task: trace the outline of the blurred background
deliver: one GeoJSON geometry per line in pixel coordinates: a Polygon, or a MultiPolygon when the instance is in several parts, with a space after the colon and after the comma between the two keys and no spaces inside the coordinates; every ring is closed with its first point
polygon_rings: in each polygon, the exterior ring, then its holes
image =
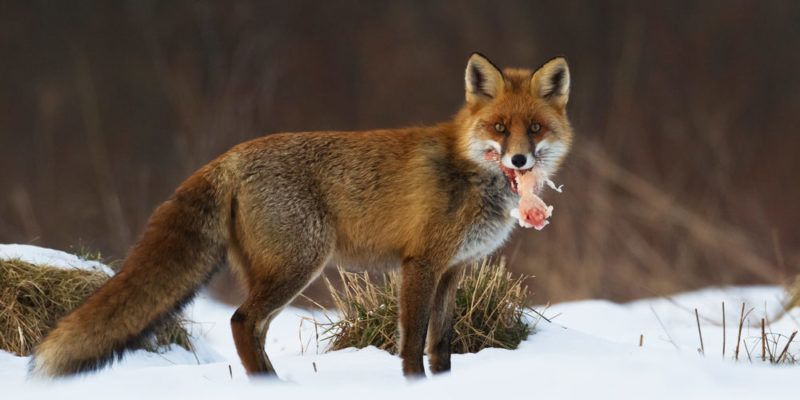
{"type": "MultiPolygon", "coordinates": [[[[0,3],[0,243],[31,243],[64,250],[92,249],[112,260],[123,258],[153,210],[187,175],[237,143],[269,133],[310,130],[355,130],[429,124],[450,118],[464,101],[463,73],[469,53],[480,50],[500,66],[534,68],[556,55],[568,57],[573,80],[568,111],[576,133],[575,148],[555,182],[565,184],[565,193],[544,198],[556,208],[550,225],[542,231],[518,230],[502,252],[514,272],[537,275],[529,282],[537,303],[585,298],[625,300],[715,285],[789,282],[800,270],[800,193],[797,176],[800,152],[800,2],[778,1],[430,1],[173,1],[57,2],[32,0],[0,3]]],[[[213,285],[219,290],[233,281],[223,273],[213,285]]]]}

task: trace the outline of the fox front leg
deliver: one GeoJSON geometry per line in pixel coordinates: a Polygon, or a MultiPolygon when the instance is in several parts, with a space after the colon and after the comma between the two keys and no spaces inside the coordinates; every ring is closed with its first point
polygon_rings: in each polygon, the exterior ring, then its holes
{"type": "Polygon", "coordinates": [[[403,263],[401,274],[402,278],[400,296],[400,356],[402,360],[403,372],[406,377],[412,378],[425,376],[423,364],[423,354],[433,298],[441,272],[440,263],[433,262],[429,259],[412,257],[406,259],[403,263]]]}
{"type": "Polygon", "coordinates": [[[431,310],[427,336],[428,354],[431,372],[436,373],[450,371],[451,341],[453,330],[455,301],[458,281],[464,266],[455,266],[446,271],[438,282],[431,310]]]}

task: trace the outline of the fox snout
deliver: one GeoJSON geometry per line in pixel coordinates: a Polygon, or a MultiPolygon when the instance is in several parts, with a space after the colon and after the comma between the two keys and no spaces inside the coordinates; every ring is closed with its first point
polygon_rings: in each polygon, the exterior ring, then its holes
{"type": "Polygon", "coordinates": [[[527,156],[522,154],[515,154],[515,155],[511,157],[511,163],[518,168],[520,168],[526,164],[527,162],[527,156]]]}
{"type": "Polygon", "coordinates": [[[517,169],[521,170],[528,169],[534,166],[535,162],[535,157],[530,153],[519,153],[513,154],[505,153],[502,158],[502,162],[505,167],[512,169],[517,169]]]}

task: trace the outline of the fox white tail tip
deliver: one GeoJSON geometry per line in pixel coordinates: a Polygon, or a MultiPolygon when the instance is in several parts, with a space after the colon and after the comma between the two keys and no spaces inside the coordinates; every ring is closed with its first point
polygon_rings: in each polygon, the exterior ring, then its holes
{"type": "Polygon", "coordinates": [[[48,343],[42,343],[35,351],[29,363],[29,371],[28,376],[33,379],[42,380],[47,380],[70,375],[63,370],[62,362],[64,354],[61,352],[59,347],[47,346],[48,343]]]}
{"type": "Polygon", "coordinates": [[[32,358],[30,362],[29,369],[29,378],[36,380],[44,380],[53,378],[57,375],[48,367],[49,364],[46,359],[42,354],[36,353],[32,358]]]}

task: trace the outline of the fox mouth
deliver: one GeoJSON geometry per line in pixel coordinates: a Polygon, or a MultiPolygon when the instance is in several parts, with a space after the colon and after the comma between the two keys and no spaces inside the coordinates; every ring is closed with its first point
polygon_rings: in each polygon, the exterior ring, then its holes
{"type": "Polygon", "coordinates": [[[487,151],[483,154],[486,161],[497,162],[497,165],[504,174],[513,193],[519,195],[519,177],[531,171],[535,167],[531,167],[523,170],[506,167],[500,160],[500,154],[496,150],[492,149],[487,151]]]}

